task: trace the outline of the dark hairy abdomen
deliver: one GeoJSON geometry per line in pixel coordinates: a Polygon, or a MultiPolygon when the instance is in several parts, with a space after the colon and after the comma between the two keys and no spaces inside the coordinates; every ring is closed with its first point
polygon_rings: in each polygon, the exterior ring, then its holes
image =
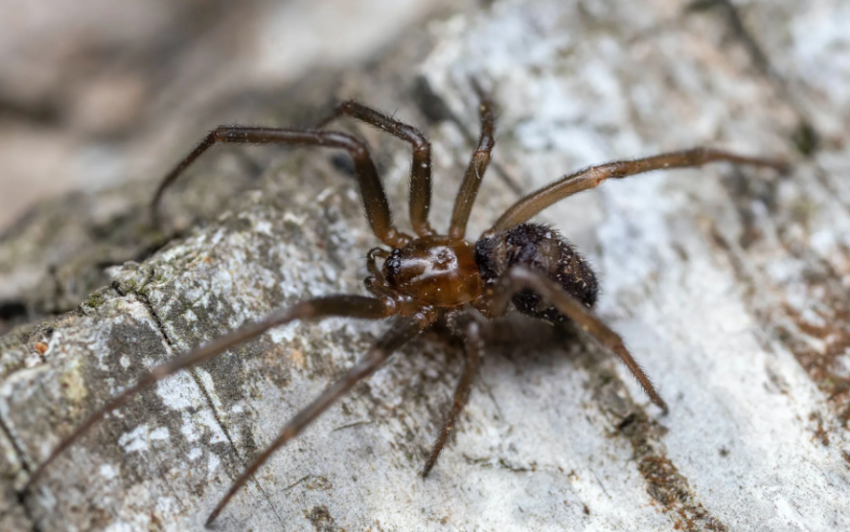
{"type": "MultiPolygon", "coordinates": [[[[592,307],[598,297],[598,286],[595,275],[587,262],[570,242],[554,229],[543,224],[523,223],[476,242],[475,257],[485,286],[494,283],[512,267],[520,265],[542,273],[559,284],[569,293],[587,307],[592,307]]],[[[530,316],[553,322],[562,322],[567,318],[553,307],[545,305],[537,294],[527,288],[515,295],[511,300],[519,311],[530,316]]]]}

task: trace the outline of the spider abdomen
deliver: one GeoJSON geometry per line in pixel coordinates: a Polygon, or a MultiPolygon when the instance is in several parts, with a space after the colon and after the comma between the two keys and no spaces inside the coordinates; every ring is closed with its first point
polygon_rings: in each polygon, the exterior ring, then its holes
{"type": "MultiPolygon", "coordinates": [[[[598,288],[596,277],[586,260],[569,241],[554,229],[543,224],[523,223],[480,240],[476,243],[475,256],[485,286],[494,283],[512,267],[521,265],[541,273],[559,284],[570,294],[587,307],[592,307],[597,300],[598,288]]],[[[512,301],[519,311],[530,316],[553,322],[562,322],[567,318],[552,306],[546,306],[538,295],[531,290],[525,289],[513,296],[512,301]]]]}

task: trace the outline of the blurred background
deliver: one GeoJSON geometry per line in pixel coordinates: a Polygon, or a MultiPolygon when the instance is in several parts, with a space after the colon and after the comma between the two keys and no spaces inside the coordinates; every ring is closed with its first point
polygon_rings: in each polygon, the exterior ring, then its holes
{"type": "MultiPolygon", "coordinates": [[[[129,179],[158,179],[175,160],[162,160],[165,154],[183,154],[194,140],[199,139],[223,103],[255,93],[269,96],[314,68],[337,68],[363,61],[408,29],[458,4],[447,0],[248,0],[237,2],[222,0],[40,0],[36,2],[0,1],[0,233],[37,200],[74,189],[97,190],[129,179]]],[[[222,115],[219,120],[230,123],[239,121],[239,117],[222,115]]]]}

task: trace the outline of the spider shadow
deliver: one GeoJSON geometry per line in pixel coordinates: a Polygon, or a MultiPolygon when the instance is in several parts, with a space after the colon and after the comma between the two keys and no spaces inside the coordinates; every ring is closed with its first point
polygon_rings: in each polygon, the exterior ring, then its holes
{"type": "Polygon", "coordinates": [[[498,357],[514,365],[520,373],[524,367],[546,366],[564,359],[575,361],[584,350],[580,348],[591,341],[571,320],[553,324],[512,311],[507,316],[489,322],[481,334],[485,341],[488,358],[498,357]]]}
{"type": "MultiPolygon", "coordinates": [[[[507,316],[490,321],[482,319],[482,338],[485,344],[483,360],[474,381],[472,394],[489,398],[495,409],[492,414],[495,423],[504,425],[504,429],[510,431],[517,420],[511,415],[505,415],[499,403],[510,399],[493,392],[495,384],[514,381],[524,393],[533,389],[539,379],[562,372],[564,363],[577,369],[595,365],[606,358],[601,349],[593,344],[592,339],[571,322],[552,324],[511,311],[507,316]]],[[[387,394],[402,394],[402,403],[417,402],[425,409],[420,418],[428,421],[423,426],[408,426],[414,459],[410,466],[419,469],[431,451],[431,445],[452,406],[454,388],[463,370],[464,349],[462,340],[451,333],[445,324],[437,324],[416,343],[410,356],[399,357],[393,370],[398,376],[406,375],[404,384],[400,384],[387,394]],[[430,400],[421,401],[424,396],[430,400]]],[[[463,454],[456,441],[459,434],[473,429],[467,407],[456,430],[450,434],[446,452],[463,454]]]]}

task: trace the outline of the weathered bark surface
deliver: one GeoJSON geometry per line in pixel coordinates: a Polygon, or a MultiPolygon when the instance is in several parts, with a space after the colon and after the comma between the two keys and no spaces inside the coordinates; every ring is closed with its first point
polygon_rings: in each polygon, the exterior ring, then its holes
{"type": "MultiPolygon", "coordinates": [[[[836,530],[850,528],[850,371],[850,191],[846,134],[840,125],[850,122],[848,83],[846,36],[829,25],[849,15],[841,3],[750,2],[735,10],[723,2],[683,6],[673,1],[594,2],[498,0],[480,11],[433,23],[366,70],[322,77],[321,96],[359,97],[428,130],[434,146],[434,223],[444,228],[471,147],[464,137],[477,134],[476,104],[468,75],[491,87],[501,109],[496,159],[473,214],[471,235],[477,234],[523,192],[583,165],[703,144],[792,159],[795,169],[787,176],[722,165],[644,176],[609,184],[551,208],[541,218],[561,228],[591,258],[604,285],[599,312],[625,339],[671,406],[670,415],[662,417],[623,368],[585,337],[561,338],[536,321],[512,320],[489,335],[487,355],[457,436],[426,482],[418,474],[449,403],[460,368],[459,348],[435,333],[415,341],[266,465],[219,518],[221,530],[836,530]]],[[[168,198],[173,224],[191,226],[199,193],[215,216],[144,260],[107,269],[110,286],[96,291],[75,312],[13,332],[2,340],[0,400],[3,529],[197,530],[235,476],[270,442],[287,419],[368,348],[385,325],[338,320],[285,327],[154,387],[102,423],[53,465],[32,493],[14,494],[28,473],[74,426],[153,365],[296,300],[332,292],[362,292],[363,258],[376,241],[368,232],[353,182],[320,150],[295,150],[268,164],[251,192],[218,189],[240,170],[209,165],[168,198]]],[[[130,205],[117,227],[137,227],[137,238],[112,228],[63,255],[96,272],[93,250],[103,240],[108,257],[118,233],[132,258],[162,239],[143,228],[144,184],[110,193],[130,205]]],[[[404,225],[408,150],[373,130],[355,128],[371,141],[400,224],[404,225]]],[[[27,245],[10,263],[34,269],[44,236],[60,232],[37,213],[4,239],[4,249],[27,245]]]]}

